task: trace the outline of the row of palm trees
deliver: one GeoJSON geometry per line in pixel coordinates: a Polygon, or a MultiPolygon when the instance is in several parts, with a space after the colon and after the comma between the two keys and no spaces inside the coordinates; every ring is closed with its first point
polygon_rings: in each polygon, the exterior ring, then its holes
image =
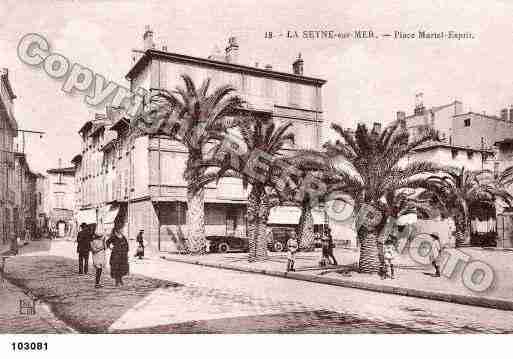
{"type": "Polygon", "coordinates": [[[207,184],[228,177],[240,179],[244,187],[250,190],[247,203],[247,228],[249,244],[249,261],[264,260],[267,254],[266,225],[270,210],[274,205],[298,205],[302,211],[298,228],[301,248],[311,247],[314,238],[312,209],[335,193],[341,193],[352,198],[356,212],[363,207],[372,207],[380,216],[357,227],[360,246],[359,270],[368,273],[378,273],[380,266],[379,244],[386,222],[397,217],[405,206],[426,207],[434,208],[455,219],[456,231],[456,245],[469,244],[470,218],[469,206],[477,201],[492,202],[500,198],[509,203],[511,197],[505,188],[512,182],[513,169],[509,169],[496,178],[485,171],[474,172],[461,168],[443,168],[427,161],[416,161],[404,164],[415,149],[437,138],[437,133],[428,128],[420,135],[413,139],[398,121],[382,130],[375,128],[371,130],[360,123],[354,132],[335,124],[330,125],[337,135],[337,139],[326,143],[323,151],[306,150],[286,151],[295,139],[290,122],[277,124],[269,117],[255,115],[231,86],[221,86],[210,91],[210,80],[205,80],[198,89],[189,75],[181,75],[184,84],[173,91],[161,90],[152,94],[146,112],[134,121],[134,126],[153,134],[162,134],[182,143],[189,151],[184,176],[187,182],[187,198],[188,252],[202,255],[206,250],[204,215],[204,189],[207,184]]]}

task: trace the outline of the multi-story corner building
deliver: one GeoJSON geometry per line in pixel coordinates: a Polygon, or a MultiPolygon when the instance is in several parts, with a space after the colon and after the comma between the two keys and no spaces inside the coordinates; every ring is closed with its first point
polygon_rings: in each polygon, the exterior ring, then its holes
{"type": "MultiPolygon", "coordinates": [[[[417,135],[426,127],[430,127],[438,131],[440,135],[440,141],[434,141],[420,146],[413,154],[409,156],[408,160],[429,160],[440,165],[460,167],[470,170],[489,170],[497,173],[513,163],[510,156],[513,152],[510,139],[513,138],[513,109],[503,109],[500,116],[494,116],[481,113],[463,111],[463,103],[455,101],[446,105],[429,108],[424,107],[421,97],[417,97],[417,102],[412,115],[406,116],[404,112],[397,112],[397,121],[407,128],[411,135],[417,135]]],[[[471,245],[495,246],[497,242],[496,214],[504,210],[503,206],[488,206],[471,204],[470,209],[472,221],[472,228],[471,245]]],[[[429,225],[424,228],[419,224],[423,230],[427,232],[429,225]]]]}
{"type": "Polygon", "coordinates": [[[428,159],[441,164],[462,167],[473,170],[487,169],[492,170],[496,167],[495,161],[496,149],[493,145],[505,137],[513,137],[513,122],[506,118],[471,112],[463,112],[463,103],[457,100],[445,105],[428,108],[424,106],[421,97],[417,99],[413,114],[406,116],[405,112],[399,111],[397,115],[397,120],[404,124],[412,136],[419,134],[425,127],[430,127],[438,131],[440,136],[440,141],[427,144],[418,149],[417,154],[410,158],[415,159],[428,159]]]}
{"type": "Polygon", "coordinates": [[[14,116],[13,105],[13,101],[16,97],[9,81],[8,69],[0,69],[0,243],[5,243],[14,235],[15,223],[15,219],[19,217],[17,209],[15,208],[14,175],[14,163],[13,140],[17,135],[17,123],[14,116]]]}
{"type": "MultiPolygon", "coordinates": [[[[107,108],[107,117],[111,125],[86,123],[80,131],[83,145],[81,161],[75,163],[80,184],[81,210],[84,214],[82,218],[93,219],[93,210],[99,228],[110,229],[114,220],[120,221],[129,237],[134,238],[139,230],[145,230],[145,238],[151,246],[162,250],[173,249],[175,240],[180,231],[187,233],[185,221],[187,208],[186,185],[183,175],[186,163],[187,151],[183,145],[164,136],[131,135],[129,124],[119,109],[107,108]]],[[[269,64],[263,68],[248,66],[238,63],[239,46],[235,38],[230,38],[224,54],[217,52],[206,58],[202,58],[168,52],[165,46],[158,51],[153,41],[153,33],[148,27],[143,37],[144,49],[136,52],[135,62],[127,75],[132,90],[142,87],[149,91],[161,89],[172,89],[183,85],[180,74],[188,74],[197,85],[207,78],[211,78],[211,88],[230,83],[249,104],[247,109],[253,116],[273,119],[277,122],[292,121],[297,143],[288,149],[307,148],[319,149],[323,119],[321,90],[326,80],[305,76],[303,72],[303,59],[299,55],[292,65],[292,73],[276,71],[269,64]]],[[[247,194],[239,180],[224,179],[218,185],[212,184],[207,186],[205,192],[205,221],[207,233],[219,235],[246,235],[245,211],[247,194]]]]}
{"type": "Polygon", "coordinates": [[[60,237],[70,236],[76,231],[75,226],[74,212],[75,206],[74,202],[75,194],[75,188],[74,184],[75,178],[75,167],[60,167],[47,170],[47,186],[48,190],[45,194],[48,207],[49,218],[48,222],[51,229],[60,237]]]}
{"type": "Polygon", "coordinates": [[[15,227],[14,231],[19,238],[24,238],[25,231],[29,230],[31,235],[34,235],[37,227],[37,195],[36,186],[38,175],[30,169],[25,153],[15,152],[15,163],[14,178],[15,206],[18,210],[19,221],[15,221],[15,227]]]}

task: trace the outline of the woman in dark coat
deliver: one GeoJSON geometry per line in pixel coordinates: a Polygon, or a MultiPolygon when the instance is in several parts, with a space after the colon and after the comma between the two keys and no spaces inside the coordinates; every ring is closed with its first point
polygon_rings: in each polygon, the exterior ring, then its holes
{"type": "Polygon", "coordinates": [[[123,285],[122,277],[129,273],[128,255],[129,247],[128,242],[124,235],[117,229],[115,227],[106,243],[107,248],[111,248],[110,264],[111,270],[111,276],[115,281],[115,286],[123,285]]]}

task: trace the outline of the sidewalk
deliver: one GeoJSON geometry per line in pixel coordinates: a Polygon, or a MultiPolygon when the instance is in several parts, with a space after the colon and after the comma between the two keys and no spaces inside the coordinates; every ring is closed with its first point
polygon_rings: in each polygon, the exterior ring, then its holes
{"type": "Polygon", "coordinates": [[[462,304],[507,310],[513,310],[513,253],[509,252],[488,251],[480,249],[466,248],[460,251],[470,256],[471,260],[477,260],[485,262],[493,268],[495,275],[495,280],[490,289],[481,293],[472,291],[465,286],[462,279],[463,265],[458,265],[451,278],[431,276],[434,271],[431,266],[420,265],[412,260],[408,255],[401,255],[396,261],[396,276],[394,280],[387,279],[383,280],[379,276],[359,273],[355,270],[358,260],[358,252],[349,249],[335,248],[335,255],[341,267],[319,268],[320,251],[298,254],[296,262],[296,272],[285,272],[287,260],[285,253],[270,253],[267,261],[252,263],[248,262],[246,253],[211,254],[203,256],[187,256],[175,254],[168,254],[162,255],[163,259],[206,266],[288,278],[354,288],[437,300],[462,304]]]}

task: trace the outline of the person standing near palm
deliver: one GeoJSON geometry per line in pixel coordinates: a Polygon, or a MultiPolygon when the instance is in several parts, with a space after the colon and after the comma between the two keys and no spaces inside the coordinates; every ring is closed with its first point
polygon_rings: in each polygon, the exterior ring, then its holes
{"type": "Polygon", "coordinates": [[[287,242],[288,254],[288,260],[287,271],[295,271],[294,267],[295,263],[295,259],[296,253],[298,250],[299,245],[298,244],[295,233],[291,232],[289,238],[287,242]]]}

